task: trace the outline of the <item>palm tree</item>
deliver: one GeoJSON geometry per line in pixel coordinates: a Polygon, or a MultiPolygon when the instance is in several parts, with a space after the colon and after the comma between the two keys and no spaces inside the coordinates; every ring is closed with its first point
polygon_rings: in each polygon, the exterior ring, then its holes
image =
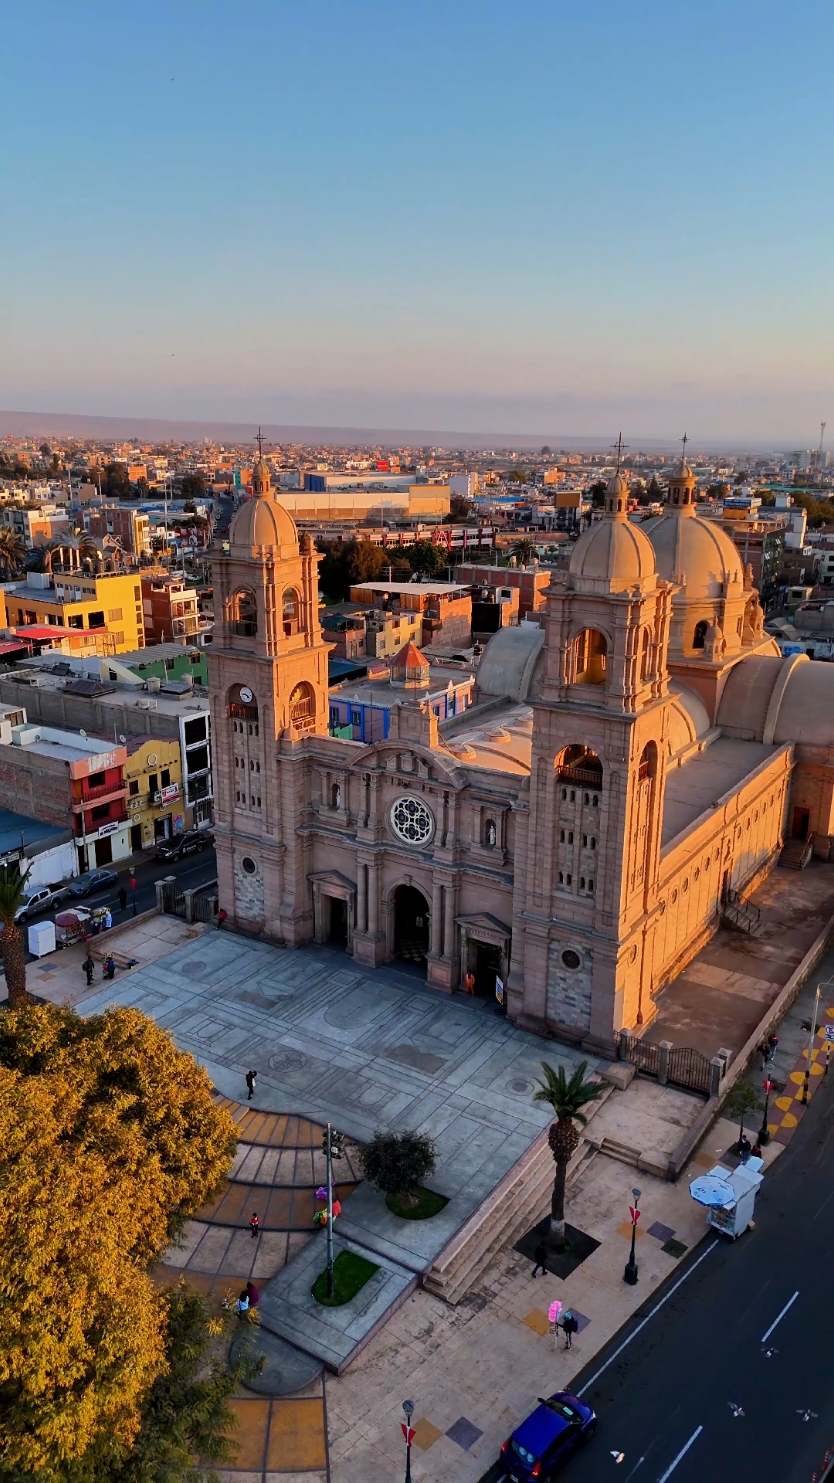
{"type": "Polygon", "coordinates": [[[28,1001],[26,989],[26,971],[23,934],[15,921],[15,913],[24,900],[28,868],[22,876],[16,864],[5,864],[0,867],[0,920],[4,924],[0,933],[0,953],[4,966],[9,1007],[15,1009],[25,1006],[28,1001]]]}
{"type": "Polygon", "coordinates": [[[587,1120],[580,1110],[585,1104],[597,1098],[603,1090],[602,1082],[585,1080],[588,1062],[584,1060],[577,1065],[569,1079],[562,1065],[555,1069],[546,1062],[541,1062],[545,1080],[539,1080],[539,1089],[534,1094],[534,1100],[548,1103],[555,1111],[556,1121],[550,1125],[548,1141],[556,1167],[551,1203],[550,1237],[554,1247],[564,1249],[565,1243],[564,1197],[568,1164],[579,1142],[580,1135],[576,1123],[585,1124],[587,1120]]]}
{"type": "Polygon", "coordinates": [[[20,536],[9,527],[0,529],[0,567],[9,578],[15,571],[19,570],[24,561],[25,549],[24,544],[20,536]]]}
{"type": "Polygon", "coordinates": [[[535,544],[532,539],[526,537],[522,537],[514,543],[511,549],[511,554],[516,557],[517,562],[522,566],[526,566],[532,563],[535,558],[536,550],[535,544]]]}

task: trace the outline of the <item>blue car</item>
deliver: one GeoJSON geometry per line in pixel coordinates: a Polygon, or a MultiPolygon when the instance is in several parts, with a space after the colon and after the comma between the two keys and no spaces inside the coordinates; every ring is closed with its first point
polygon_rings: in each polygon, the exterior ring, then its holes
{"type": "Polygon", "coordinates": [[[569,1458],[595,1432],[597,1417],[592,1408],[569,1392],[558,1392],[546,1399],[539,1397],[539,1405],[512,1434],[501,1448],[501,1463],[506,1468],[509,1483],[546,1483],[555,1477],[569,1458]]]}

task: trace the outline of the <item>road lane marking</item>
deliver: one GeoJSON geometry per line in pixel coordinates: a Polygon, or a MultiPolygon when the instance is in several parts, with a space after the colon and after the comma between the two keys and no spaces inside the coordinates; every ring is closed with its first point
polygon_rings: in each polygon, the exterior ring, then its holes
{"type": "Polygon", "coordinates": [[[799,1295],[799,1291],[796,1291],[763,1336],[760,1342],[764,1344],[793,1304],[799,1295]]]}
{"type": "Polygon", "coordinates": [[[812,1219],[816,1220],[829,1203],[834,1196],[834,1189],[827,1197],[812,1219]]]}
{"type": "Polygon", "coordinates": [[[658,1483],[666,1483],[667,1480],[703,1430],[703,1426],[700,1424],[696,1430],[685,1444],[671,1464],[658,1481],[658,1483]]]}
{"type": "Polygon", "coordinates": [[[710,1245],[702,1255],[696,1260],[688,1270],[670,1289],[659,1302],[593,1376],[576,1394],[581,1397],[600,1377],[604,1372],[625,1349],[646,1325],[659,1311],[669,1299],[719,1243],[717,1238],[710,1245]]]}

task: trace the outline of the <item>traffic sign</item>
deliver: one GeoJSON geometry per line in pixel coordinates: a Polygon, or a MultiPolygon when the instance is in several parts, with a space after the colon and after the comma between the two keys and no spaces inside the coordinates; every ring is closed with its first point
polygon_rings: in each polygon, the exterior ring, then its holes
{"type": "Polygon", "coordinates": [[[633,1224],[636,1224],[639,1219],[640,1215],[640,1210],[632,1206],[629,1207],[631,1219],[633,1224]]]}
{"type": "Polygon", "coordinates": [[[823,1038],[827,1041],[834,1042],[834,1025],[825,1025],[822,1029],[823,1038]]]}
{"type": "Polygon", "coordinates": [[[408,1448],[410,1448],[416,1434],[414,1429],[405,1423],[400,1423],[402,1432],[408,1448]]]}

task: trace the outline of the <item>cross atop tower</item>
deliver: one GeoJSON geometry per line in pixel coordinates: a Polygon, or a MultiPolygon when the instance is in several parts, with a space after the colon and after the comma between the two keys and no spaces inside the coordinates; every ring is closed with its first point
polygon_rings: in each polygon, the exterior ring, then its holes
{"type": "Polygon", "coordinates": [[[257,435],[256,440],[258,444],[259,452],[259,459],[263,460],[262,459],[263,455],[262,444],[262,433],[260,427],[259,427],[257,435]]]}
{"type": "Polygon", "coordinates": [[[685,432],[682,439],[682,464],[685,464],[686,458],[685,452],[686,446],[688,439],[686,432],[685,432]]]}
{"type": "Polygon", "coordinates": [[[617,452],[617,457],[616,472],[620,473],[620,466],[623,452],[630,446],[624,443],[622,439],[622,432],[620,431],[617,442],[613,445],[609,445],[617,452]]]}

